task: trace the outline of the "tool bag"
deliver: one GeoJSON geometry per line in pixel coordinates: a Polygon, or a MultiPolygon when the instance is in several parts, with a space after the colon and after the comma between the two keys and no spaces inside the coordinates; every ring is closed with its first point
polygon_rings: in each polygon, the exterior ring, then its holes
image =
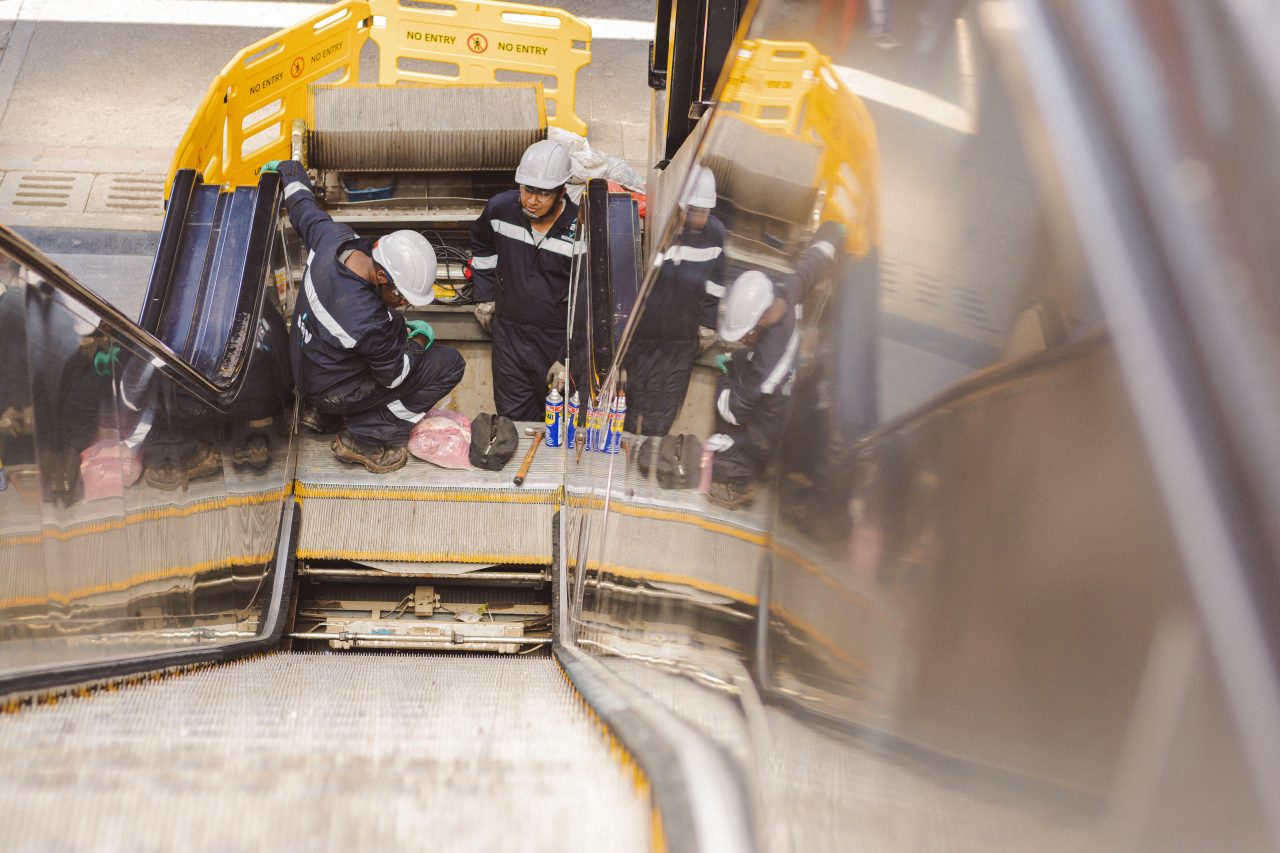
{"type": "Polygon", "coordinates": [[[701,443],[696,436],[689,434],[649,437],[638,449],[637,464],[641,474],[648,478],[656,468],[656,479],[660,487],[667,489],[695,489],[700,481],[701,443]]]}
{"type": "Polygon", "coordinates": [[[495,471],[501,470],[514,453],[518,443],[518,433],[512,420],[504,416],[483,412],[472,421],[469,460],[474,467],[495,471]]]}

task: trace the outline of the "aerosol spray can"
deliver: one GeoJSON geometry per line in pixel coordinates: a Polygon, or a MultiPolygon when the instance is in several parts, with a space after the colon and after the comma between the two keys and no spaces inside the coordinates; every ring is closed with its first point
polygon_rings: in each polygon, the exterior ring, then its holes
{"type": "Polygon", "coordinates": [[[603,423],[606,412],[601,410],[604,405],[604,400],[593,398],[588,408],[588,421],[587,450],[594,451],[600,451],[602,444],[602,434],[603,423]]]}
{"type": "Polygon", "coordinates": [[[559,447],[562,443],[561,437],[563,425],[564,405],[563,399],[558,389],[553,386],[546,399],[544,420],[546,427],[545,444],[550,447],[559,447]]]}
{"type": "Polygon", "coordinates": [[[571,449],[575,447],[575,440],[577,436],[577,422],[580,409],[580,398],[578,390],[574,390],[573,394],[568,399],[566,405],[566,447],[571,449]]]}
{"type": "Polygon", "coordinates": [[[610,408],[608,415],[607,430],[603,448],[604,452],[617,454],[620,449],[626,414],[626,403],[625,392],[620,392],[610,408]]]}

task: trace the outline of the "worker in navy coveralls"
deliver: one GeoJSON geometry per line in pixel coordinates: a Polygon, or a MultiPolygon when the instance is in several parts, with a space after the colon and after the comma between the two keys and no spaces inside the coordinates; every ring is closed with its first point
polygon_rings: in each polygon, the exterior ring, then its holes
{"type": "Polygon", "coordinates": [[[349,226],[335,222],[317,204],[310,181],[302,165],[292,160],[274,163],[283,178],[285,202],[289,217],[309,251],[303,286],[296,303],[291,338],[292,368],[303,398],[321,414],[341,417],[342,427],[331,447],[338,458],[380,474],[402,468],[408,459],[407,442],[411,427],[460,382],[466,364],[456,349],[432,345],[430,329],[421,321],[407,322],[395,308],[407,305],[422,307],[432,302],[436,267],[435,252],[425,237],[415,231],[396,231],[375,241],[359,237],[349,226]]]}
{"type": "Polygon", "coordinates": [[[545,139],[528,147],[515,174],[518,187],[493,196],[471,228],[473,297],[476,302],[475,317],[491,336],[494,397],[497,412],[514,420],[542,421],[548,386],[562,384],[567,344],[567,311],[571,265],[579,246],[576,239],[577,205],[566,197],[565,185],[571,175],[570,155],[563,144],[545,139]]]}

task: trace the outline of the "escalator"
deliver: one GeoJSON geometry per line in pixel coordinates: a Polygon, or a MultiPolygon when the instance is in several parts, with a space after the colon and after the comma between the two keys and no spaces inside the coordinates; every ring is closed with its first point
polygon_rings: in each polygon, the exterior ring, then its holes
{"type": "Polygon", "coordinates": [[[0,760],[13,771],[0,784],[5,814],[0,847],[37,848],[401,847],[443,843],[450,849],[674,849],[750,848],[752,830],[728,761],[591,658],[559,640],[561,458],[545,452],[517,491],[508,472],[445,471],[421,464],[381,479],[333,466],[324,436],[296,435],[281,292],[276,176],[230,193],[181,174],[175,188],[187,197],[170,208],[138,324],[87,290],[15,235],[0,227],[0,315],[5,372],[0,387],[4,488],[0,490],[0,760]],[[396,510],[415,516],[395,553],[367,522],[396,510]]]}
{"type": "Polygon", "coordinates": [[[297,653],[270,654],[137,687],[20,713],[0,723],[0,759],[8,769],[0,785],[6,816],[0,831],[3,849],[414,849],[649,850],[650,815],[647,799],[632,768],[621,763],[552,659],[515,657],[297,653]]]}

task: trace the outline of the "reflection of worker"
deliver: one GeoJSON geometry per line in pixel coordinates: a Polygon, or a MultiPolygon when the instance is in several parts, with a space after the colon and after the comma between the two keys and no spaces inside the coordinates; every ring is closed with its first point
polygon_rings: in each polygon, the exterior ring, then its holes
{"type": "Polygon", "coordinates": [[[80,453],[95,440],[102,412],[110,397],[110,381],[101,367],[103,354],[109,366],[111,355],[103,353],[108,339],[98,329],[100,320],[94,313],[41,283],[0,291],[0,345],[4,353],[4,368],[0,373],[0,442],[7,463],[38,461],[44,499],[70,504],[80,496],[80,453]]]}
{"type": "Polygon", "coordinates": [[[420,307],[432,302],[437,259],[427,239],[413,231],[396,231],[375,241],[359,238],[350,227],[335,222],[317,206],[307,174],[297,161],[279,162],[288,214],[310,252],[302,290],[297,301],[291,338],[292,363],[295,380],[306,401],[322,413],[341,416],[345,424],[331,446],[337,457],[379,474],[403,468],[408,458],[407,441],[411,427],[461,380],[465,364],[456,349],[430,346],[429,338],[415,341],[403,317],[390,309],[408,304],[420,307]]]}
{"type": "Polygon", "coordinates": [[[675,241],[657,260],[663,266],[645,302],[625,358],[628,397],[627,430],[648,435],[663,435],[669,432],[686,395],[695,358],[715,340],[716,311],[723,291],[725,227],[710,212],[717,200],[714,174],[704,167],[695,167],[685,199],[680,205],[682,221],[675,241]]]}
{"type": "Polygon", "coordinates": [[[710,500],[733,509],[751,501],[755,476],[769,459],[787,425],[800,336],[799,322],[805,301],[831,272],[844,236],[844,227],[832,221],[822,223],[792,271],[775,283],[761,271],[746,271],[731,285],[721,302],[718,327],[719,336],[728,343],[740,342],[746,351],[720,358],[724,371],[716,398],[717,432],[706,443],[716,451],[710,500]]]}
{"type": "Polygon", "coordinates": [[[745,349],[726,361],[716,400],[717,434],[708,438],[708,445],[716,450],[709,498],[716,503],[733,509],[751,501],[756,473],[766,463],[786,419],[786,397],[790,394],[795,356],[798,346],[797,310],[774,294],[774,285],[764,273],[754,270],[743,273],[730,287],[722,303],[718,327],[719,336],[728,343],[740,342],[745,349]]]}
{"type": "Polygon", "coordinates": [[[571,265],[575,249],[577,206],[565,196],[565,185],[571,174],[570,154],[561,143],[543,139],[526,149],[515,175],[519,187],[494,196],[471,228],[473,256],[471,267],[477,321],[491,334],[494,396],[497,412],[515,420],[542,420],[547,386],[557,381],[563,369],[567,334],[567,304],[571,265]]]}

